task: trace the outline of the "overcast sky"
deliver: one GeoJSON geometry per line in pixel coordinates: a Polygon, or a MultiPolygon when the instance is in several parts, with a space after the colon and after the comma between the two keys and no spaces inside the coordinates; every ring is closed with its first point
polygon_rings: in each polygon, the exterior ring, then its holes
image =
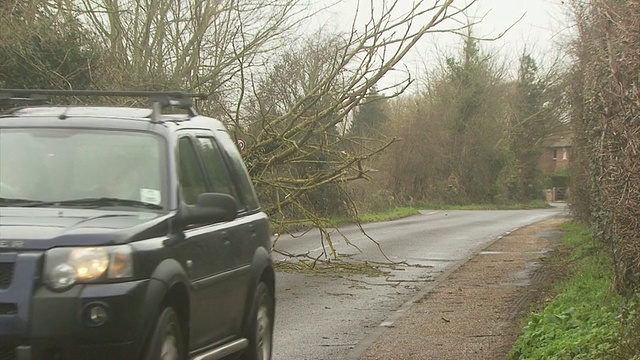
{"type": "MultiPolygon", "coordinates": [[[[566,38],[567,29],[563,11],[567,9],[561,0],[477,0],[468,14],[483,19],[474,28],[477,37],[495,38],[516,23],[501,39],[483,43],[482,47],[492,51],[497,51],[499,55],[515,63],[526,45],[540,63],[550,60],[556,52],[557,44],[566,38]]],[[[404,64],[410,71],[415,72],[427,62],[437,58],[443,52],[450,54],[459,52],[460,37],[432,34],[423,38],[409,56],[405,59],[404,64]]],[[[336,3],[324,17],[325,25],[349,27],[359,3],[363,19],[368,14],[369,4],[373,3],[374,8],[382,6],[390,0],[322,0],[325,4],[336,3]]],[[[399,0],[398,13],[410,11],[413,0],[399,0]]],[[[453,4],[459,7],[467,4],[468,0],[455,0],[453,4]]],[[[426,5],[434,4],[434,0],[425,0],[426,5]]]]}

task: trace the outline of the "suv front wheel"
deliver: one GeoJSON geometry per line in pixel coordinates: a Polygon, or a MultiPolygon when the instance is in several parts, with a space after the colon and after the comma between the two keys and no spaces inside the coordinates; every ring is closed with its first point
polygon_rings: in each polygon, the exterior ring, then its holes
{"type": "Polygon", "coordinates": [[[244,352],[243,360],[271,360],[273,335],[274,303],[270,291],[265,283],[260,282],[257,287],[254,296],[250,313],[248,332],[249,347],[244,352]]]}
{"type": "Polygon", "coordinates": [[[149,346],[147,350],[145,360],[184,360],[184,342],[179,321],[175,311],[170,307],[165,307],[160,314],[150,340],[149,346]]]}

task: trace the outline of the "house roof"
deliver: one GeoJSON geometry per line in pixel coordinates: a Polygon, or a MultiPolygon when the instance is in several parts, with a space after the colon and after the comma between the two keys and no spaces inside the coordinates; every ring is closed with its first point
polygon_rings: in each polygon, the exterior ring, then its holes
{"type": "Polygon", "coordinates": [[[567,133],[555,134],[548,137],[544,142],[545,147],[571,147],[573,142],[573,134],[568,132],[567,133]]]}

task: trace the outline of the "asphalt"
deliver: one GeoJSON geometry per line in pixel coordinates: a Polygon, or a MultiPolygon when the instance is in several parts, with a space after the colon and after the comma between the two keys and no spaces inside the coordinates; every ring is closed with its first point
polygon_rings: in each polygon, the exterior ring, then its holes
{"type": "Polygon", "coordinates": [[[545,258],[553,252],[561,235],[560,224],[569,218],[564,214],[557,217],[521,228],[497,239],[484,249],[457,266],[449,269],[446,273],[414,296],[371,332],[351,350],[346,359],[350,360],[463,359],[504,359],[522,328],[522,321],[533,301],[540,301],[541,291],[548,282],[544,270],[545,258]]]}

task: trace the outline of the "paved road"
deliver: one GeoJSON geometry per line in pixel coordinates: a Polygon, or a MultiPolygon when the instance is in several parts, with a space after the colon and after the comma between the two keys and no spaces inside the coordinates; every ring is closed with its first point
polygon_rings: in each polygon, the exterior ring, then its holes
{"type": "MultiPolygon", "coordinates": [[[[347,271],[338,272],[304,273],[280,270],[277,274],[277,302],[274,353],[274,360],[332,359],[345,359],[358,342],[388,318],[415,293],[432,285],[435,280],[449,269],[453,268],[484,248],[499,237],[520,227],[549,218],[565,210],[561,207],[552,209],[507,211],[423,211],[418,215],[395,221],[364,225],[366,233],[378,243],[388,258],[395,262],[406,262],[409,266],[383,267],[385,274],[381,276],[347,271]]],[[[352,225],[330,233],[338,254],[348,255],[355,261],[386,262],[377,245],[352,225]],[[351,243],[357,247],[347,244],[343,236],[351,243]]],[[[298,237],[280,237],[275,248],[299,255],[308,252],[310,256],[319,256],[322,250],[321,238],[317,231],[298,237]]],[[[288,261],[285,257],[275,255],[276,261],[288,261]]]]}

